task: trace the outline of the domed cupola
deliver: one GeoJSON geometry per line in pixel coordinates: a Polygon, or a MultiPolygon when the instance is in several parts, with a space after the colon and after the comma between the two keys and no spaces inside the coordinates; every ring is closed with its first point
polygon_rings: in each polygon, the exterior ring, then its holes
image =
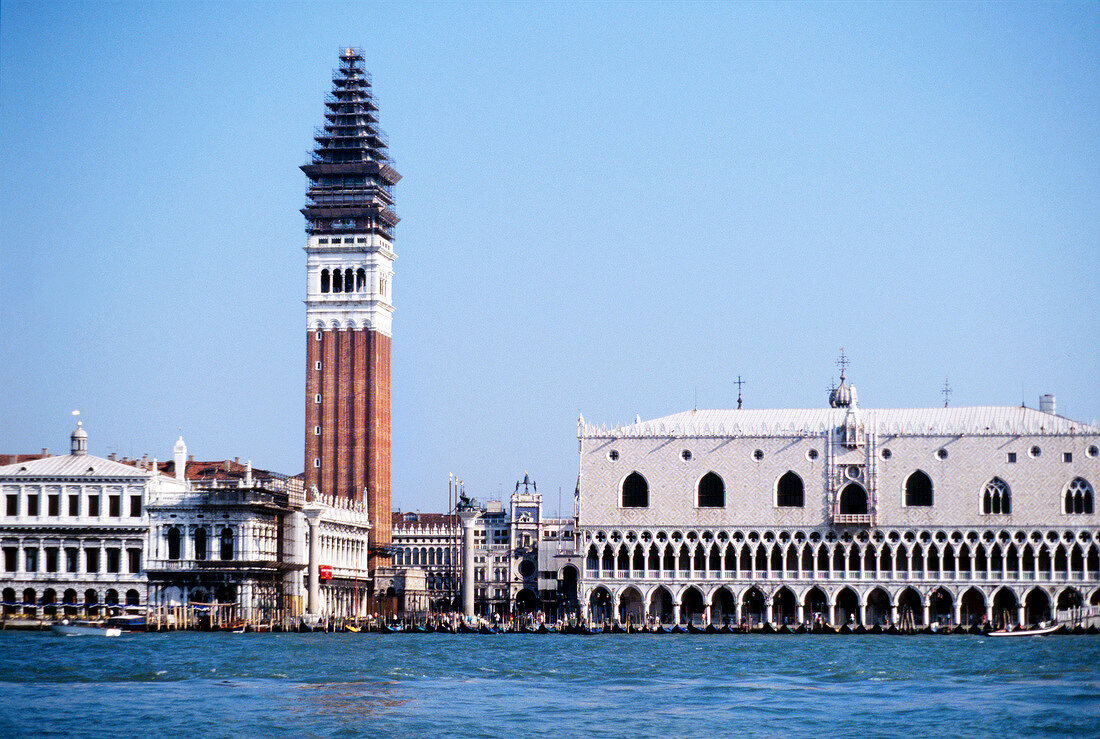
{"type": "Polygon", "coordinates": [[[829,398],[829,403],[832,408],[843,408],[855,407],[858,403],[858,395],[855,387],[846,382],[845,374],[842,372],[840,378],[840,384],[831,390],[829,398]]]}
{"type": "Polygon", "coordinates": [[[87,440],[88,436],[86,432],[82,427],[82,422],[78,421],[78,425],[71,435],[71,454],[78,456],[87,454],[87,440]]]}

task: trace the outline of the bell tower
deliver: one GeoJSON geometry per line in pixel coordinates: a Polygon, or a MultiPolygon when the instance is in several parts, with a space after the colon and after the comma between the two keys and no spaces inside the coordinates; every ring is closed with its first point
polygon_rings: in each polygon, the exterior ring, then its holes
{"type": "Polygon", "coordinates": [[[306,205],[302,210],[307,231],[305,447],[305,487],[342,500],[365,503],[371,524],[371,569],[387,554],[391,538],[391,452],[390,361],[394,251],[391,234],[399,220],[394,210],[392,188],[400,179],[388,154],[386,137],[379,128],[370,77],[364,69],[361,51],[349,47],[341,53],[339,66],[333,73],[332,90],[325,98],[324,124],[313,132],[315,145],[309,162],[301,167],[309,180],[306,205]]]}

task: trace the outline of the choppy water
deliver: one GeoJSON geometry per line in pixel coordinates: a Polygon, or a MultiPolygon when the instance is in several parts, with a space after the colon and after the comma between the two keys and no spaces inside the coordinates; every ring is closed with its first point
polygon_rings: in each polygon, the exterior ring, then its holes
{"type": "Polygon", "coordinates": [[[826,735],[1049,735],[1100,736],[1100,637],[1056,637],[1003,640],[974,637],[639,635],[564,636],[554,635],[477,635],[143,634],[110,639],[0,632],[0,736],[85,735],[354,736],[368,733],[399,736],[642,735],[786,735],[795,731],[826,735]]]}

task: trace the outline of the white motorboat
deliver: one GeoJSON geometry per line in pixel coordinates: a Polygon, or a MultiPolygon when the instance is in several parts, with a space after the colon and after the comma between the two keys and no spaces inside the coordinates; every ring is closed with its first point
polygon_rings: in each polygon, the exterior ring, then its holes
{"type": "Polygon", "coordinates": [[[1059,630],[1060,624],[1046,625],[1040,624],[1038,627],[1013,631],[1007,630],[1002,630],[989,632],[988,636],[995,637],[1015,637],[1038,636],[1051,634],[1059,630]]]}
{"type": "Polygon", "coordinates": [[[51,630],[55,634],[65,636],[99,636],[116,637],[121,635],[121,629],[116,627],[108,627],[100,623],[88,621],[72,621],[65,619],[60,622],[51,623],[51,630]]]}

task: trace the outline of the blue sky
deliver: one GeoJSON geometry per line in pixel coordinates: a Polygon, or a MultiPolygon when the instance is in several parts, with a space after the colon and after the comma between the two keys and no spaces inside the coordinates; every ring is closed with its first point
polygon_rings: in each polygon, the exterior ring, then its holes
{"type": "Polygon", "coordinates": [[[1036,405],[1039,393],[1056,393],[1061,413],[1085,421],[1100,417],[1100,166],[1100,10],[1095,4],[326,3],[4,3],[0,8],[0,99],[3,217],[0,221],[1,452],[65,451],[74,407],[82,410],[92,452],[169,457],[179,428],[197,458],[249,457],[258,466],[293,474],[302,470],[304,343],[303,164],[341,46],[362,46],[398,170],[393,385],[393,503],[405,509],[441,510],[452,470],[479,499],[507,492],[528,470],[555,509],[559,487],[565,509],[577,477],[576,418],[612,424],[700,407],[733,407],[740,374],[747,407],[821,407],[842,346],[865,407],[938,406],[946,376],[953,405],[1036,405]]]}

